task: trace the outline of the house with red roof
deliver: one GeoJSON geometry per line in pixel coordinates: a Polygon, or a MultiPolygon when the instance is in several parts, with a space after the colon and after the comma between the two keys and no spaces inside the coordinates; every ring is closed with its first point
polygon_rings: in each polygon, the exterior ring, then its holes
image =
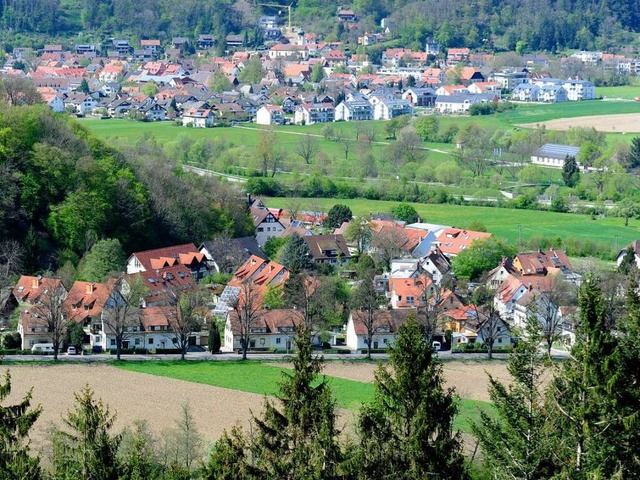
{"type": "Polygon", "coordinates": [[[472,243],[478,240],[488,239],[493,234],[486,232],[479,232],[452,227],[443,229],[439,234],[437,238],[437,244],[443,254],[449,257],[453,257],[457,255],[465,249],[472,245],[472,243]]]}
{"type": "Polygon", "coordinates": [[[189,268],[195,279],[199,280],[208,273],[208,269],[205,255],[199,251],[193,243],[192,243],[133,253],[129,258],[127,262],[127,274],[132,274],[140,272],[154,271],[177,265],[182,265],[189,268]]]}
{"type": "Polygon", "coordinates": [[[204,108],[191,108],[183,113],[182,120],[182,125],[197,128],[209,128],[214,126],[214,114],[212,109],[204,108]]]}

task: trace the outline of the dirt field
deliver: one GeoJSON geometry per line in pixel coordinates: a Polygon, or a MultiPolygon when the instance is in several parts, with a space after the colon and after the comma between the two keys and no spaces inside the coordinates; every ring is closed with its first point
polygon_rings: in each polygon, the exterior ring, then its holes
{"type": "MultiPolygon", "coordinates": [[[[42,404],[43,412],[33,429],[31,437],[34,447],[42,447],[52,424],[61,425],[61,419],[74,405],[74,394],[88,382],[100,399],[117,415],[115,431],[119,431],[136,419],[147,420],[156,434],[173,427],[180,414],[182,405],[188,400],[199,431],[209,440],[217,439],[225,429],[229,429],[238,423],[247,426],[251,410],[260,411],[263,399],[260,395],[120,370],[112,366],[91,364],[51,366],[9,366],[12,376],[12,394],[8,401],[17,401],[33,386],[33,405],[42,404]]],[[[0,372],[6,369],[0,365],[0,372]]]]}
{"type": "MultiPolygon", "coordinates": [[[[52,426],[61,426],[61,420],[74,405],[74,393],[88,383],[111,411],[117,413],[115,431],[119,431],[137,419],[147,420],[156,434],[174,426],[183,405],[188,400],[199,430],[208,441],[218,438],[223,431],[237,424],[247,427],[252,411],[259,413],[263,404],[263,399],[261,395],[121,370],[104,364],[75,364],[71,365],[16,365],[8,367],[12,375],[12,394],[5,404],[18,401],[33,386],[33,405],[42,404],[43,412],[32,431],[32,445],[37,450],[46,444],[48,433],[52,426]]],[[[445,361],[444,368],[447,384],[455,387],[461,397],[488,401],[486,371],[502,381],[508,379],[505,362],[468,361],[445,361]]],[[[327,362],[324,371],[328,375],[361,381],[372,381],[376,365],[372,363],[350,362],[327,362]]],[[[355,412],[339,411],[341,425],[349,435],[352,431],[347,425],[353,420],[355,412]]],[[[0,372],[4,372],[4,367],[0,366],[0,372]]]]}
{"type": "MultiPolygon", "coordinates": [[[[447,386],[455,387],[458,395],[463,398],[478,400],[489,401],[487,389],[488,382],[486,372],[491,374],[495,378],[502,381],[508,381],[509,377],[504,360],[495,362],[467,360],[444,362],[443,367],[447,386]]],[[[376,365],[371,363],[351,362],[326,362],[324,374],[354,380],[368,382],[373,381],[376,365]]]]}
{"type": "Polygon", "coordinates": [[[565,131],[572,127],[592,127],[601,132],[622,133],[636,133],[640,132],[640,114],[632,114],[605,115],[578,117],[553,120],[536,124],[523,124],[519,126],[527,128],[534,128],[543,125],[550,130],[558,130],[565,131]]]}

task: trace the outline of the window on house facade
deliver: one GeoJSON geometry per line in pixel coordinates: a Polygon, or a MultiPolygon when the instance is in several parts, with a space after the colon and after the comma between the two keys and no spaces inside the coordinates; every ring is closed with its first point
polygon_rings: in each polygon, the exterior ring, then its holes
{"type": "Polygon", "coordinates": [[[110,345],[112,346],[116,346],[116,340],[114,339],[110,339],[110,345]]]}
{"type": "Polygon", "coordinates": [[[275,343],[279,345],[281,342],[281,338],[277,337],[275,343]]]}
{"type": "Polygon", "coordinates": [[[154,343],[153,338],[149,338],[148,340],[148,344],[152,345],[154,343]]]}

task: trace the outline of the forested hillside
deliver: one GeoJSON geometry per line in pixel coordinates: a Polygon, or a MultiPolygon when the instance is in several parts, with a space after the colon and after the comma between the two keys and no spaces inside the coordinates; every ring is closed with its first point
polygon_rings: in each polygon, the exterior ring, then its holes
{"type": "Polygon", "coordinates": [[[125,252],[179,243],[203,241],[218,233],[241,236],[253,229],[241,193],[212,179],[177,172],[153,140],[143,139],[135,146],[121,152],[99,141],[77,124],[50,113],[47,107],[4,107],[0,108],[0,265],[21,267],[7,257],[20,258],[22,273],[54,269],[70,261],[74,264],[99,238],[119,239],[125,252]]]}
{"type": "MultiPolygon", "coordinates": [[[[361,19],[355,29],[348,28],[335,20],[337,4],[334,0],[300,0],[292,2],[294,21],[306,30],[320,34],[326,38],[353,41],[358,33],[374,29],[384,17],[392,28],[392,35],[401,38],[406,46],[422,46],[425,38],[435,38],[447,47],[465,46],[490,50],[514,49],[534,51],[541,50],[554,51],[565,48],[590,48],[611,49],[627,46],[632,38],[631,32],[640,31],[640,0],[481,0],[473,2],[454,0],[443,2],[436,0],[357,0],[339,3],[344,7],[352,7],[361,19]]],[[[0,4],[0,23],[4,30],[4,43],[12,45],[19,40],[38,46],[46,41],[44,35],[81,39],[94,42],[103,41],[114,35],[130,36],[135,39],[143,37],[157,37],[168,41],[173,36],[196,36],[201,33],[212,33],[220,38],[229,33],[251,32],[255,27],[255,17],[263,13],[286,17],[286,9],[256,6],[259,2],[247,0],[185,0],[178,2],[166,0],[2,0],[0,4]],[[28,38],[15,37],[15,34],[29,34],[28,38]]]]}

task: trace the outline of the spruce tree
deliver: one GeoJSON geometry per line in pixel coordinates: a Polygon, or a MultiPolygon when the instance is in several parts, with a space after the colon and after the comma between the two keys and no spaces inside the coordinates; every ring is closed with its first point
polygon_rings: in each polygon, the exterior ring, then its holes
{"type": "Polygon", "coordinates": [[[536,317],[530,317],[527,321],[524,337],[510,354],[507,368],[513,382],[507,386],[489,375],[489,392],[491,400],[497,412],[497,416],[481,411],[481,421],[472,426],[482,452],[486,466],[493,472],[496,479],[522,479],[527,480],[551,477],[548,460],[551,449],[548,432],[550,426],[544,402],[543,378],[545,371],[543,357],[538,348],[543,339],[540,325],[536,317]]]}
{"type": "Polygon", "coordinates": [[[576,331],[576,342],[572,348],[570,357],[563,363],[561,371],[548,388],[548,404],[554,420],[554,432],[559,436],[553,457],[560,478],[611,478],[620,470],[615,438],[619,420],[615,411],[614,399],[607,387],[615,373],[613,357],[616,342],[607,325],[607,317],[601,289],[594,277],[587,277],[579,293],[580,322],[576,331]]]}
{"type": "Polygon", "coordinates": [[[307,244],[303,238],[296,233],[293,233],[288,241],[282,249],[280,255],[280,261],[290,272],[295,274],[312,267],[311,255],[307,244]]]}
{"type": "Polygon", "coordinates": [[[467,478],[464,463],[460,433],[453,430],[453,420],[458,411],[456,395],[452,389],[445,389],[441,363],[436,359],[420,325],[410,319],[406,324],[400,327],[394,346],[390,349],[389,358],[391,370],[380,366],[375,374],[375,400],[362,408],[358,422],[360,444],[354,463],[360,477],[368,479],[400,478],[409,480],[426,478],[457,479],[467,478]]]}
{"type": "Polygon", "coordinates": [[[56,430],[53,435],[53,480],[67,480],[79,478],[86,480],[118,480],[120,476],[120,464],[117,454],[121,439],[120,435],[110,434],[115,418],[101,400],[96,400],[92,389],[87,385],[79,392],[75,394],[76,407],[63,421],[68,430],[56,430]]]}
{"type": "Polygon", "coordinates": [[[337,436],[335,402],[326,378],[318,379],[323,364],[322,360],[314,356],[309,330],[301,328],[296,337],[297,352],[293,360],[293,373],[284,373],[277,397],[280,408],[270,400],[266,400],[264,413],[259,417],[254,417],[255,429],[255,442],[252,449],[255,469],[261,473],[261,478],[276,478],[284,480],[317,480],[338,478],[342,455],[337,436]]]}
{"type": "Polygon", "coordinates": [[[574,187],[578,183],[580,175],[578,165],[574,156],[567,155],[564,161],[562,174],[563,180],[566,186],[570,187],[574,187]]]}
{"type": "Polygon", "coordinates": [[[240,428],[235,427],[229,432],[224,432],[222,436],[213,446],[207,463],[203,466],[202,473],[203,480],[245,480],[255,477],[246,455],[248,447],[247,442],[240,428]]]}
{"type": "Polygon", "coordinates": [[[220,333],[216,318],[212,317],[210,320],[210,324],[208,340],[208,344],[209,352],[213,354],[214,353],[220,353],[221,344],[220,333]]]}
{"type": "Polygon", "coordinates": [[[3,382],[0,382],[0,478],[7,480],[20,480],[24,479],[35,480],[42,478],[42,473],[38,459],[29,455],[28,433],[31,428],[41,413],[41,406],[30,410],[32,393],[30,390],[20,403],[6,406],[1,404],[11,393],[11,377],[9,371],[7,371],[3,382]]]}

